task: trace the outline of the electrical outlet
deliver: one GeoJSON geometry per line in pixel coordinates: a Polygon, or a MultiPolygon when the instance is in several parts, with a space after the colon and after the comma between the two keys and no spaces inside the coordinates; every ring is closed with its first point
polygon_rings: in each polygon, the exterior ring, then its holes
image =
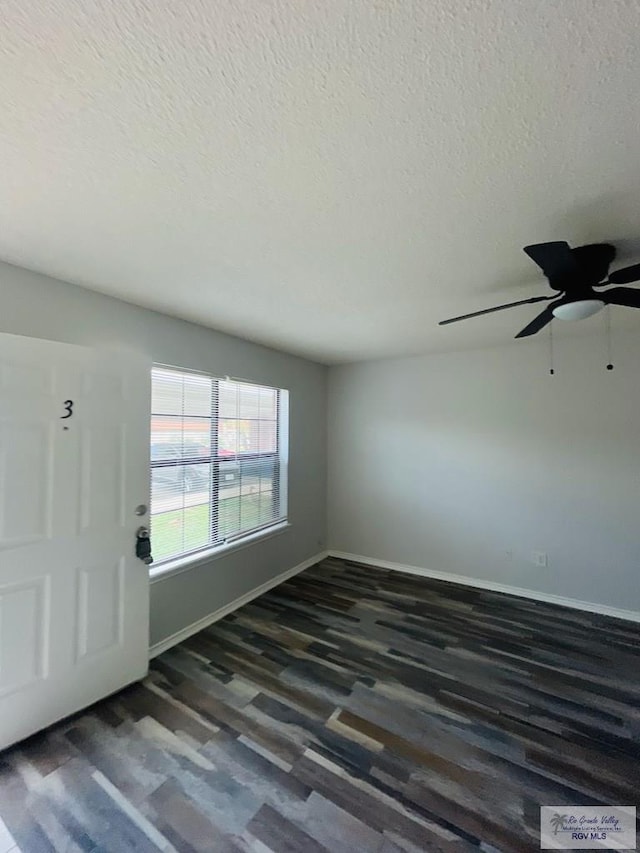
{"type": "Polygon", "coordinates": [[[548,564],[547,553],[540,551],[533,551],[531,555],[531,560],[534,565],[541,567],[546,567],[548,564]]]}
{"type": "Polygon", "coordinates": [[[507,561],[513,561],[513,550],[511,549],[507,549],[504,551],[504,555],[507,561]]]}

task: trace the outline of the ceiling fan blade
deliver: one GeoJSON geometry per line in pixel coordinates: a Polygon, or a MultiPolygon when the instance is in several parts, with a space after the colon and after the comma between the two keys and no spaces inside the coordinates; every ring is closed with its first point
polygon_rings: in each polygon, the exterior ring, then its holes
{"type": "Polygon", "coordinates": [[[445,320],[439,322],[439,325],[445,325],[474,317],[483,315],[507,309],[513,307],[521,305],[534,303],[542,301],[548,301],[557,297],[554,295],[548,296],[534,297],[478,311],[445,320]]]}
{"type": "Polygon", "coordinates": [[[619,270],[614,271],[609,274],[609,282],[620,284],[623,284],[633,282],[640,280],[640,264],[636,264],[619,270]]]}
{"type": "Polygon", "coordinates": [[[631,307],[640,308],[640,289],[636,289],[624,287],[617,287],[598,294],[598,298],[601,298],[606,304],[610,304],[631,307]]]}
{"type": "Polygon", "coordinates": [[[578,266],[569,246],[565,241],[542,243],[524,247],[525,253],[538,265],[549,280],[557,279],[577,272],[578,266]]]}
{"type": "Polygon", "coordinates": [[[550,323],[553,318],[553,309],[554,305],[548,305],[536,318],[518,333],[515,337],[520,338],[533,335],[550,323]]]}

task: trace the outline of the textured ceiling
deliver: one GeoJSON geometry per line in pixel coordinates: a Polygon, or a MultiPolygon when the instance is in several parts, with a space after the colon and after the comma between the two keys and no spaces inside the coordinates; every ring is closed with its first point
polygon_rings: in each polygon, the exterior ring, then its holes
{"type": "MultiPolygon", "coordinates": [[[[545,292],[544,283],[520,248],[528,243],[561,238],[577,243],[607,239],[619,245],[621,262],[640,260],[639,159],[640,4],[635,0],[321,0],[188,0],[3,0],[0,14],[0,258],[253,340],[329,362],[486,345],[506,341],[535,314],[537,305],[441,329],[435,323],[446,316],[545,292]]],[[[639,324],[631,309],[614,309],[613,325],[639,324]]],[[[600,328],[598,317],[583,322],[579,330],[600,328]]]]}

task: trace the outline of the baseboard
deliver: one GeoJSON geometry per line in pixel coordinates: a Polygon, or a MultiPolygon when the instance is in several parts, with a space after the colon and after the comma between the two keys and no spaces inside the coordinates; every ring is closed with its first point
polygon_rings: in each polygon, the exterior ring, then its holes
{"type": "Polygon", "coordinates": [[[150,659],[155,657],[238,609],[254,599],[315,564],[328,556],[328,552],[324,551],[281,573],[229,603],[150,647],[149,654],[150,659]]]}
{"type": "Polygon", "coordinates": [[[640,622],[640,612],[618,608],[541,592],[490,581],[402,564],[330,549],[327,555],[380,568],[407,573],[430,578],[473,587],[480,589],[503,593],[603,615],[634,622],[640,622]]]}

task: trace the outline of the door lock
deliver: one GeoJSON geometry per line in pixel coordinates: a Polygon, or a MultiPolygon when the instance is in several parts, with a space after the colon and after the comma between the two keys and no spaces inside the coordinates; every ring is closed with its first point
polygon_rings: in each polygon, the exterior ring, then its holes
{"type": "Polygon", "coordinates": [[[149,565],[154,562],[151,552],[151,545],[148,528],[144,526],[140,526],[136,532],[136,556],[146,564],[149,565]]]}

